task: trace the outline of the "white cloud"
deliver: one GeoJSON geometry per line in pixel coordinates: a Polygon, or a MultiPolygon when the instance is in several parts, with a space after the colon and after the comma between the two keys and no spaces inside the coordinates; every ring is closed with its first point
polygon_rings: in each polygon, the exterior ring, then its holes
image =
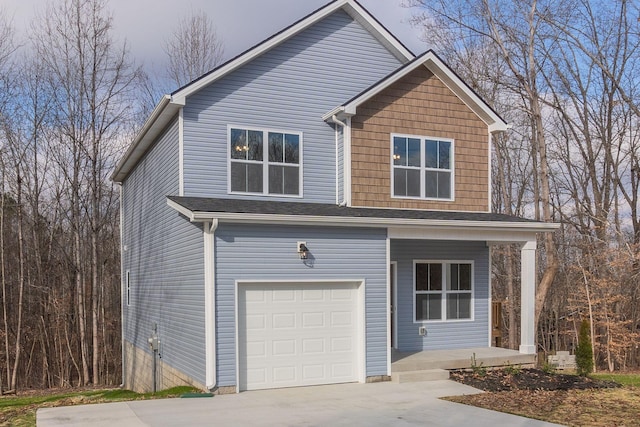
{"type": "MultiPolygon", "coordinates": [[[[160,66],[165,60],[162,48],[163,42],[173,31],[177,20],[186,15],[193,9],[203,9],[212,19],[219,33],[225,41],[225,57],[232,57],[259,42],[325,4],[329,0],[270,0],[266,1],[254,0],[183,0],[179,2],[172,0],[108,0],[108,6],[114,17],[114,35],[122,41],[126,39],[134,59],[149,69],[160,66]]],[[[418,30],[411,27],[408,21],[413,10],[401,7],[401,0],[362,0],[361,4],[368,10],[388,29],[415,53],[420,53],[425,50],[424,44],[418,40],[418,30]]],[[[42,0],[3,0],[3,8],[13,20],[19,38],[27,35],[30,21],[35,15],[35,10],[43,10],[47,3],[42,0]]]]}

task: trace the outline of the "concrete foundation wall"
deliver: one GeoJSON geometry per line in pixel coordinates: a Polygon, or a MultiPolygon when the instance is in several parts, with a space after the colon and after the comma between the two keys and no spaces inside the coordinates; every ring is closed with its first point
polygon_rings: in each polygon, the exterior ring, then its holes
{"type": "MultiPolygon", "coordinates": [[[[124,363],[125,375],[125,381],[124,388],[138,392],[153,392],[153,355],[136,347],[128,341],[124,341],[124,354],[126,363],[124,363]]],[[[157,390],[162,390],[177,386],[188,385],[202,390],[206,390],[205,385],[200,383],[182,372],[166,364],[162,359],[158,358],[157,363],[157,390]]]]}

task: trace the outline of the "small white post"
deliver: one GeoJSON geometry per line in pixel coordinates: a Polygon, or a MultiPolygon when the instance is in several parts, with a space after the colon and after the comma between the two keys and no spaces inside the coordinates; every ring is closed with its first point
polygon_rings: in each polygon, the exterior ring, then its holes
{"type": "Polygon", "coordinates": [[[525,242],[521,249],[521,342],[519,352],[525,354],[536,354],[535,335],[535,301],[536,279],[536,240],[525,242]]]}

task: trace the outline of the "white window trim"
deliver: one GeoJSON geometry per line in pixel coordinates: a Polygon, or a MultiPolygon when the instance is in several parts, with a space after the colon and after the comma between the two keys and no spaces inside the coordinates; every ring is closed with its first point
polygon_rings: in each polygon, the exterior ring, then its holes
{"type": "Polygon", "coordinates": [[[413,262],[412,274],[413,278],[412,284],[413,310],[412,315],[414,324],[437,323],[449,323],[472,322],[475,320],[475,266],[473,260],[422,260],[414,259],[413,262]],[[444,296],[441,301],[441,308],[442,318],[429,320],[416,320],[416,264],[443,264],[443,290],[437,293],[444,296]],[[446,279],[449,274],[448,269],[444,267],[452,264],[471,264],[471,283],[470,318],[466,319],[446,319],[446,310],[447,296],[449,293],[454,294],[461,293],[458,291],[451,291],[446,289],[446,279]]]}
{"type": "MultiPolygon", "coordinates": [[[[390,188],[390,196],[394,199],[421,200],[445,202],[451,202],[455,201],[455,143],[454,139],[431,136],[403,134],[399,133],[392,133],[390,137],[390,179],[391,183],[390,188]],[[394,156],[394,137],[418,139],[420,140],[421,153],[420,158],[420,197],[406,196],[398,196],[394,195],[394,172],[395,168],[393,156],[394,156]],[[450,169],[445,170],[441,169],[426,168],[425,161],[425,153],[426,149],[425,144],[426,140],[451,142],[451,162],[450,169]],[[450,181],[451,194],[451,198],[442,198],[426,197],[425,174],[426,170],[433,171],[450,171],[451,175],[451,183],[450,181]]],[[[418,169],[418,167],[400,167],[406,169],[418,169]]]]}
{"type": "Polygon", "coordinates": [[[237,195],[246,195],[274,197],[281,198],[303,198],[304,191],[303,168],[303,132],[281,129],[229,124],[227,127],[226,143],[227,147],[227,193],[237,195]],[[231,190],[231,145],[231,128],[263,132],[263,157],[262,161],[239,160],[235,158],[234,162],[252,164],[262,164],[263,168],[263,192],[240,192],[231,190]],[[284,165],[286,164],[276,162],[270,163],[268,159],[268,132],[299,135],[299,160],[298,164],[299,172],[299,194],[295,195],[289,194],[271,194],[268,190],[269,182],[268,177],[269,165],[284,165]]]}

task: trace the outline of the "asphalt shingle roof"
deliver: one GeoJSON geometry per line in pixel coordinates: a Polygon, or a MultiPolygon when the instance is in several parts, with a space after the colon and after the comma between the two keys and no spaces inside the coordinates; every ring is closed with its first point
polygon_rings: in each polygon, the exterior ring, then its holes
{"type": "Polygon", "coordinates": [[[535,221],[515,216],[493,213],[441,211],[347,207],[330,204],[295,202],[265,201],[241,199],[208,198],[194,197],[167,196],[168,199],[193,212],[252,214],[314,216],[362,218],[401,219],[467,221],[538,223],[535,221]]]}

